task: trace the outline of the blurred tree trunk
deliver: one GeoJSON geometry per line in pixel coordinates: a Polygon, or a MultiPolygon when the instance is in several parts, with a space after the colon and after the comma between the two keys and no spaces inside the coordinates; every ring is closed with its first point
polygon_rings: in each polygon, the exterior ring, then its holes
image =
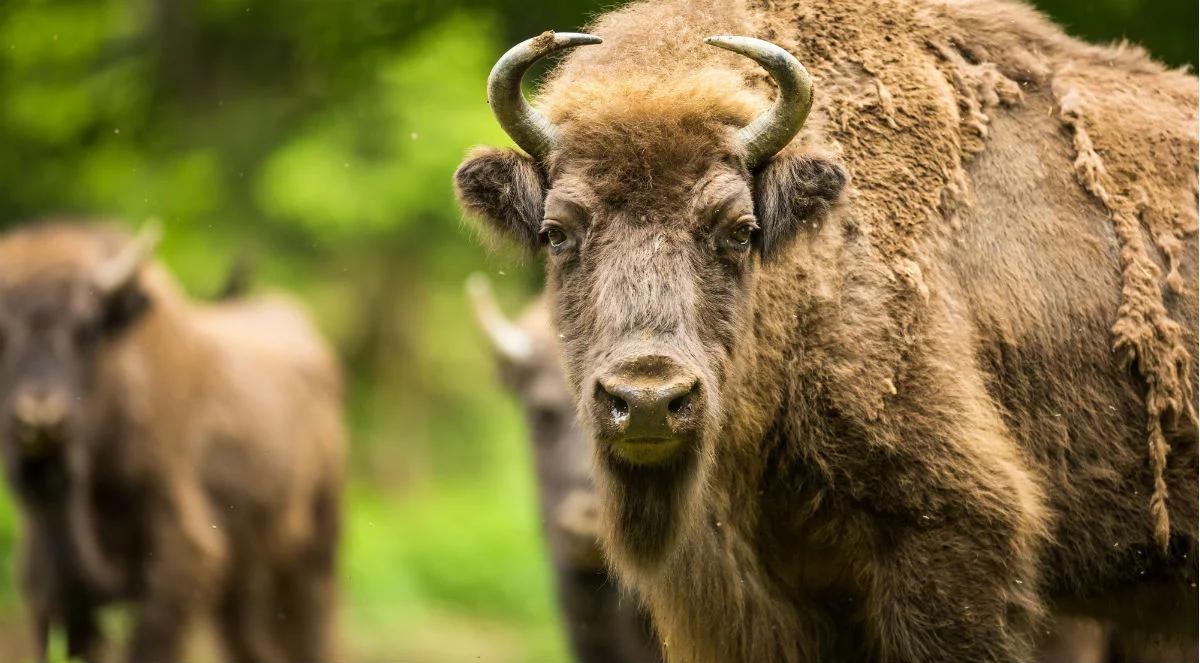
{"type": "Polygon", "coordinates": [[[154,0],[152,21],[153,39],[158,56],[156,60],[158,84],[154,87],[157,93],[166,97],[182,96],[187,97],[193,96],[201,86],[203,75],[198,61],[195,37],[199,18],[194,0],[154,0]]]}

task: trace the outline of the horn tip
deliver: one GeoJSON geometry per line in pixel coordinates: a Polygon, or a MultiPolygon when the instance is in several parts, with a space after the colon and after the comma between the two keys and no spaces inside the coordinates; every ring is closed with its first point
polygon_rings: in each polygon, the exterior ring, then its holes
{"type": "Polygon", "coordinates": [[[160,217],[156,216],[151,216],[143,224],[142,228],[149,239],[156,243],[161,240],[164,234],[164,226],[160,217]]]}
{"type": "MultiPolygon", "coordinates": [[[[563,32],[559,33],[552,32],[542,33],[551,37],[545,50],[547,53],[563,49],[590,45],[594,45],[602,43],[603,39],[592,34],[563,32]]],[[[538,37],[534,40],[542,39],[542,37],[538,37]]]]}
{"type": "Polygon", "coordinates": [[[496,353],[507,362],[520,365],[529,361],[534,355],[533,341],[527,332],[509,321],[503,314],[494,296],[490,279],[480,272],[474,272],[468,276],[465,283],[467,292],[476,322],[496,353]]]}
{"type": "Polygon", "coordinates": [[[528,45],[531,50],[538,53],[540,57],[563,49],[603,43],[603,39],[597,36],[585,33],[559,32],[548,30],[522,43],[528,45]]]}
{"type": "Polygon", "coordinates": [[[747,55],[747,52],[755,47],[756,38],[730,35],[714,35],[703,40],[705,44],[736,53],[747,55]]]}
{"type": "Polygon", "coordinates": [[[490,294],[491,288],[490,280],[481,272],[473,272],[467,276],[465,283],[465,287],[468,294],[473,297],[478,297],[490,294]]]}
{"type": "Polygon", "coordinates": [[[724,48],[741,38],[730,35],[714,35],[704,39],[704,44],[712,45],[724,48]]]}

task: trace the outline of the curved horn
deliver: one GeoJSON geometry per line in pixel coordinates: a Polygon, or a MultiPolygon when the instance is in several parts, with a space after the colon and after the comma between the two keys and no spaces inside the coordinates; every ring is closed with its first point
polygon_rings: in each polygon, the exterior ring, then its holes
{"type": "Polygon", "coordinates": [[[496,62],[488,78],[488,101],[500,125],[518,145],[536,159],[543,159],[552,148],[556,137],[556,127],[527,103],[521,91],[521,80],[526,71],[539,59],[562,49],[601,43],[601,38],[592,35],[576,33],[556,33],[548,31],[538,36],[519,43],[508,51],[496,62]]]}
{"type": "Polygon", "coordinates": [[[114,292],[129,283],[136,275],[141,267],[153,254],[162,237],[162,225],[158,219],[152,218],[143,224],[134,238],[115,256],[101,266],[95,276],[95,284],[100,291],[106,293],[114,292]]]}
{"type": "Polygon", "coordinates": [[[813,83],[810,75],[797,59],[781,47],[766,41],[744,36],[714,36],[706,39],[705,43],[743,55],[756,61],[769,73],[779,86],[779,96],[773,108],[759,116],[748,125],[740,130],[739,135],[745,144],[748,166],[752,170],[764,164],[768,159],[786,146],[802,127],[811,108],[813,83]]]}
{"type": "Polygon", "coordinates": [[[482,273],[473,273],[467,279],[466,286],[478,324],[488,338],[495,352],[506,360],[518,365],[527,363],[532,359],[534,351],[532,339],[528,333],[514,324],[505,317],[496,300],[489,280],[482,273]]]}

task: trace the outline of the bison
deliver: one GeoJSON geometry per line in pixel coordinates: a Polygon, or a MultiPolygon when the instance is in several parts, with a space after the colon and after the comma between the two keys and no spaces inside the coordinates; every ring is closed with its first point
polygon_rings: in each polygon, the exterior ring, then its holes
{"type": "Polygon", "coordinates": [[[606,570],[600,549],[599,506],[592,474],[592,443],[577,421],[575,405],[558,361],[546,308],[541,299],[530,306],[515,324],[506,318],[495,300],[487,278],[477,273],[468,280],[468,290],[479,325],[489,340],[505,384],[520,398],[531,434],[542,520],[555,573],[560,606],[575,658],[582,663],[654,663],[660,660],[658,647],[650,629],[648,617],[631,598],[622,596],[617,583],[606,570]]]}
{"type": "Polygon", "coordinates": [[[496,63],[487,93],[498,122],[524,151],[482,148],[470,153],[454,175],[461,204],[489,232],[545,255],[547,297],[568,381],[594,442],[604,546],[616,574],[645,601],[670,661],[1027,661],[1047,609],[1102,617],[1123,629],[1196,635],[1197,430],[1194,350],[1197,344],[1197,79],[1157,64],[1137,47],[1084,45],[1021,3],[987,0],[911,0],[799,2],[671,0],[633,4],[597,18],[588,34],[548,32],[515,46],[496,63]],[[545,81],[534,108],[521,97],[521,75],[544,55],[575,47],[545,81]]]}
{"type": "Polygon", "coordinates": [[[126,655],[130,661],[180,661],[188,627],[200,616],[213,615],[230,661],[323,661],[330,657],[343,456],[339,371],[329,350],[298,305],[279,297],[236,299],[208,305],[188,301],[162,267],[149,261],[156,239],[153,229],[134,238],[112,228],[78,223],[46,223],[20,228],[0,238],[0,447],[9,483],[22,515],[21,583],[39,658],[44,658],[49,628],[64,628],[68,655],[90,661],[103,659],[106,644],[97,622],[97,609],[118,600],[132,603],[135,619],[126,655]]]}

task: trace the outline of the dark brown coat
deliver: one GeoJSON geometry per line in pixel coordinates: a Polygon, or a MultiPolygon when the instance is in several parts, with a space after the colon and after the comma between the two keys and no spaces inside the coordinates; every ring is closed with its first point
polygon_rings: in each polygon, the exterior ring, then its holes
{"type": "Polygon", "coordinates": [[[505,150],[477,151],[457,171],[460,199],[492,228],[536,249],[543,217],[565,233],[549,253],[547,287],[569,380],[589,420],[604,421],[608,376],[655,380],[684,374],[693,383],[672,457],[643,463],[602,423],[594,424],[608,555],[618,574],[646,600],[671,661],[1025,661],[1047,606],[1089,612],[1131,627],[1195,634],[1197,490],[1196,363],[1196,78],[1158,66],[1135,47],[1091,47],[1070,38],[1025,6],[1008,2],[910,0],[710,3],[678,0],[630,6],[603,16],[590,28],[606,41],[571,52],[538,96],[541,109],[559,128],[556,146],[541,163],[505,150]],[[816,79],[817,102],[802,134],[760,170],[749,173],[734,132],[766,107],[772,89],[754,63],[703,45],[713,34],[746,34],[774,41],[799,57],[816,79]],[[750,250],[727,240],[730,226],[752,214],[759,225],[750,250]]]}
{"type": "Polygon", "coordinates": [[[327,347],[296,303],[274,296],[200,305],[187,299],[158,264],[148,264],[115,293],[100,293],[94,275],[130,242],[124,233],[85,225],[59,224],[21,228],[0,239],[0,435],[8,477],[23,514],[21,577],[39,651],[43,652],[49,627],[65,627],[69,654],[91,661],[100,658],[105,647],[96,619],[98,608],[114,601],[132,601],[136,617],[127,658],[145,662],[180,661],[188,628],[200,616],[214,613],[230,661],[318,661],[330,657],[343,447],[339,371],[327,347]],[[27,404],[60,401],[68,405],[53,421],[36,422],[27,404]]]}

